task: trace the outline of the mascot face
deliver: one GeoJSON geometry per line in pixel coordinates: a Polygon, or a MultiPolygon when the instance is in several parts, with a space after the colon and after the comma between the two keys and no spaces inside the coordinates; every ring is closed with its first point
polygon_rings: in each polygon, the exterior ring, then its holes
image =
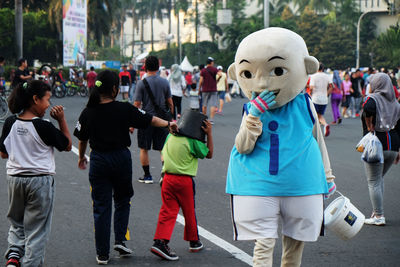
{"type": "Polygon", "coordinates": [[[237,81],[245,94],[250,99],[254,91],[258,94],[267,89],[275,94],[277,104],[272,108],[277,108],[286,104],[296,97],[305,86],[309,75],[315,73],[318,69],[319,64],[316,58],[309,56],[305,42],[298,34],[286,29],[273,27],[254,32],[243,39],[238,48],[235,58],[235,62],[230,65],[228,72],[230,78],[237,81]]]}

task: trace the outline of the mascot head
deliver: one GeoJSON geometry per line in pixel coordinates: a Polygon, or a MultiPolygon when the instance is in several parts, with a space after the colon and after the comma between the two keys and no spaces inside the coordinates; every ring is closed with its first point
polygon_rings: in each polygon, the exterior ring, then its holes
{"type": "Polygon", "coordinates": [[[289,30],[282,28],[272,27],[252,33],[242,40],[237,50],[235,57],[235,62],[230,65],[228,72],[230,78],[237,81],[244,92],[250,100],[253,92],[259,93],[267,89],[275,94],[277,103],[273,108],[281,107],[289,102],[297,96],[306,85],[309,74],[315,73],[318,69],[319,65],[318,60],[308,54],[307,46],[301,36],[289,30]]]}

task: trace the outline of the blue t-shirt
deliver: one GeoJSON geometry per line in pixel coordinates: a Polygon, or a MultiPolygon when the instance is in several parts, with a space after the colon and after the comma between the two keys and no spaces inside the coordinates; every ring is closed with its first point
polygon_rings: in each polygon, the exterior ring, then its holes
{"type": "Polygon", "coordinates": [[[324,194],[328,192],[326,178],[322,159],[318,144],[312,134],[314,122],[310,107],[310,102],[304,94],[299,94],[297,97],[282,107],[270,110],[261,115],[260,119],[263,124],[263,130],[256,143],[253,151],[249,154],[240,154],[234,146],[231,152],[227,175],[226,193],[236,195],[261,196],[300,196],[318,194],[324,194]]]}

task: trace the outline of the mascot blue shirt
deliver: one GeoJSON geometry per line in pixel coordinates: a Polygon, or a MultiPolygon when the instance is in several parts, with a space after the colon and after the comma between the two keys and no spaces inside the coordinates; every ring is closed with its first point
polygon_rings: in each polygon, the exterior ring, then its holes
{"type": "Polygon", "coordinates": [[[270,110],[261,115],[260,119],[263,124],[262,134],[258,138],[253,151],[249,154],[241,154],[233,147],[228,168],[226,192],[235,195],[262,196],[298,196],[328,193],[326,178],[322,158],[317,142],[311,133],[315,122],[310,107],[310,102],[306,95],[300,94],[291,101],[282,107],[270,110]]]}

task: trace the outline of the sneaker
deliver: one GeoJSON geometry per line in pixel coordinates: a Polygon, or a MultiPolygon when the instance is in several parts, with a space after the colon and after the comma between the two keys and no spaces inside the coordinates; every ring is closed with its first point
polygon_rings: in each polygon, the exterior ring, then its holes
{"type": "Polygon", "coordinates": [[[107,265],[109,260],[109,256],[107,256],[97,255],[96,258],[98,265],[107,265]]]}
{"type": "Polygon", "coordinates": [[[374,215],[373,217],[366,219],[365,219],[364,223],[370,225],[384,226],[386,224],[385,217],[381,216],[382,217],[378,218],[374,215]]]}
{"type": "Polygon", "coordinates": [[[358,117],[361,115],[358,113],[356,113],[355,116],[358,117]]]}
{"type": "Polygon", "coordinates": [[[114,246],[114,250],[119,252],[120,257],[124,257],[131,256],[131,254],[134,252],[131,249],[127,248],[124,242],[120,241],[116,241],[114,246]]]}
{"type": "Polygon", "coordinates": [[[330,126],[329,125],[325,125],[324,128],[324,136],[327,137],[329,136],[330,132],[330,126]]]}
{"type": "Polygon", "coordinates": [[[9,258],[6,264],[6,267],[18,267],[22,266],[20,264],[20,262],[18,258],[9,258]]]}
{"type": "Polygon", "coordinates": [[[155,240],[155,241],[150,251],[154,254],[162,258],[167,260],[174,261],[178,260],[179,258],[169,247],[164,241],[160,240],[155,240]]]}
{"type": "Polygon", "coordinates": [[[153,181],[152,176],[145,176],[138,179],[138,181],[142,183],[151,184],[153,184],[153,181]]]}
{"type": "Polygon", "coordinates": [[[190,252],[197,252],[203,249],[204,246],[203,245],[201,241],[199,240],[195,241],[190,241],[190,245],[189,248],[190,252]]]}
{"type": "Polygon", "coordinates": [[[341,124],[342,120],[341,118],[338,118],[338,124],[341,124]]]}
{"type": "Polygon", "coordinates": [[[348,119],[346,118],[348,118],[350,117],[346,114],[345,113],[344,118],[348,119]]]}
{"type": "Polygon", "coordinates": [[[214,125],[214,121],[213,120],[209,120],[210,124],[213,125],[214,125]]]}

